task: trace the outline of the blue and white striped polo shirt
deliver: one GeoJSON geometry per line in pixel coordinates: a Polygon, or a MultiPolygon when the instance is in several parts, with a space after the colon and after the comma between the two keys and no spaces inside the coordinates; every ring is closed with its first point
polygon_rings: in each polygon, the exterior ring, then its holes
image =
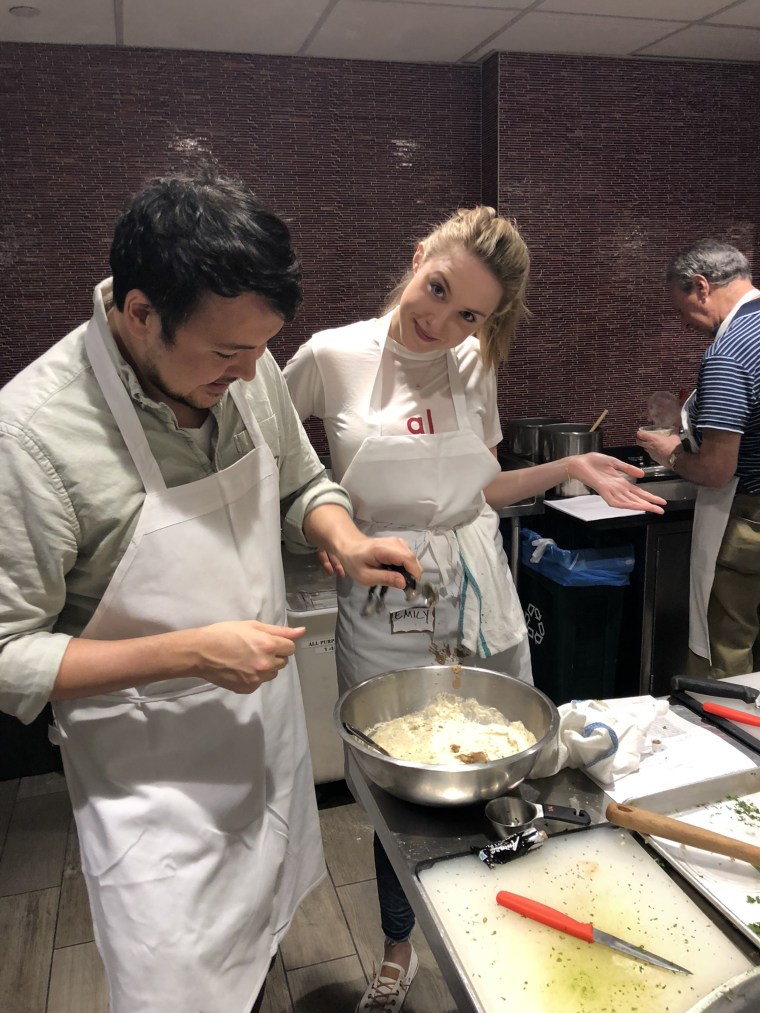
{"type": "Polygon", "coordinates": [[[700,430],[707,428],[729,431],[742,434],[738,457],[737,472],[740,492],[760,493],[760,297],[745,303],[739,308],[725,333],[716,339],[705,353],[700,368],[695,399],[690,412],[691,424],[701,442],[700,430]]]}

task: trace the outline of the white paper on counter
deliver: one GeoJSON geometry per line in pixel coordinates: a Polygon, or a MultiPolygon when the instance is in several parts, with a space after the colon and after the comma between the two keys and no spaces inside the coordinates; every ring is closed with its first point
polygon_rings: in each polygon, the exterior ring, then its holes
{"type": "Polygon", "coordinates": [[[544,499],[544,505],[569,514],[583,521],[594,521],[642,514],[646,511],[611,507],[598,495],[584,495],[555,500],[544,499]]]}
{"type": "Polygon", "coordinates": [[[712,731],[684,719],[670,710],[651,727],[650,736],[654,744],[652,753],[642,758],[639,770],[617,779],[612,786],[596,780],[591,769],[583,771],[590,777],[615,801],[619,803],[710,778],[754,768],[757,764],[745,754],[712,731]]]}

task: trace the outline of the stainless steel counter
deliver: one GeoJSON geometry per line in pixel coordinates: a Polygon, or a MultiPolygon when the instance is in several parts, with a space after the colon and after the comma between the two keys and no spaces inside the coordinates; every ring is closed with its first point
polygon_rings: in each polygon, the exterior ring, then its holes
{"type": "MultiPolygon", "coordinates": [[[[349,770],[357,799],[369,816],[414,910],[418,923],[428,942],[460,1013],[485,1013],[470,984],[469,978],[456,952],[450,950],[434,910],[429,906],[416,874],[419,864],[440,858],[469,853],[472,846],[480,847],[495,839],[484,813],[484,803],[461,807],[428,807],[405,802],[390,795],[367,780],[353,758],[349,754],[349,770]]],[[[604,815],[611,798],[579,770],[566,769],[551,777],[522,783],[518,791],[530,802],[552,802],[586,810],[591,815],[592,826],[606,821],[604,815]]],[[[673,871],[673,876],[698,905],[709,914],[738,945],[749,951],[749,945],[727,920],[723,919],[699,893],[673,871]]],[[[556,824],[536,821],[535,826],[552,834],[556,833],[556,824]]],[[[676,713],[698,724],[698,718],[685,708],[678,706],[676,713]]],[[[727,739],[757,762],[758,755],[727,739]]],[[[753,951],[754,962],[760,961],[760,955],[753,951]]]]}

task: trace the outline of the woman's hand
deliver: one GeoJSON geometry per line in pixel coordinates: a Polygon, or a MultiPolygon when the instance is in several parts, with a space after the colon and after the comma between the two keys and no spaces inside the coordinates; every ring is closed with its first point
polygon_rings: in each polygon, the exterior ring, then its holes
{"type": "Polygon", "coordinates": [[[662,514],[666,500],[647,492],[625,477],[642,478],[645,474],[641,469],[608,455],[593,452],[587,454],[568,457],[563,460],[569,476],[582,482],[593,489],[611,506],[626,509],[642,510],[662,514]]]}

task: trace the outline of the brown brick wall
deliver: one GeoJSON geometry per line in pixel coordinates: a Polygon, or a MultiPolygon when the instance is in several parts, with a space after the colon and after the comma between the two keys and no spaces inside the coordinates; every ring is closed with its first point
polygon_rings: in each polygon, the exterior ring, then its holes
{"type": "Polygon", "coordinates": [[[532,280],[528,296],[534,319],[522,328],[499,388],[502,416],[564,415],[572,421],[593,421],[605,407],[610,413],[603,426],[606,445],[632,443],[635,426],[645,420],[647,395],[654,390],[690,391],[707,339],[684,330],[668,305],[662,280],[668,259],[684,244],[713,234],[739,246],[757,264],[760,251],[760,66],[753,65],[634,61],[538,55],[498,54],[488,65],[499,64],[499,211],[515,217],[532,252],[532,280]]]}
{"type": "Polygon", "coordinates": [[[500,385],[503,416],[561,413],[587,421],[607,406],[606,443],[628,443],[650,390],[688,388],[705,342],[685,334],[666,308],[660,281],[666,258],[684,242],[710,232],[722,234],[751,254],[758,253],[760,72],[757,66],[500,54],[479,67],[395,64],[108,48],[1,44],[0,171],[0,384],[89,314],[91,286],[105,274],[112,222],[125,201],[146,177],[185,165],[195,153],[209,153],[228,171],[242,177],[290,221],[305,267],[306,305],[272,349],[281,362],[314,330],[372,314],[392,281],[408,264],[416,237],[458,205],[484,200],[516,218],[531,247],[534,265],[529,301],[535,318],[523,328],[500,385]]]}

